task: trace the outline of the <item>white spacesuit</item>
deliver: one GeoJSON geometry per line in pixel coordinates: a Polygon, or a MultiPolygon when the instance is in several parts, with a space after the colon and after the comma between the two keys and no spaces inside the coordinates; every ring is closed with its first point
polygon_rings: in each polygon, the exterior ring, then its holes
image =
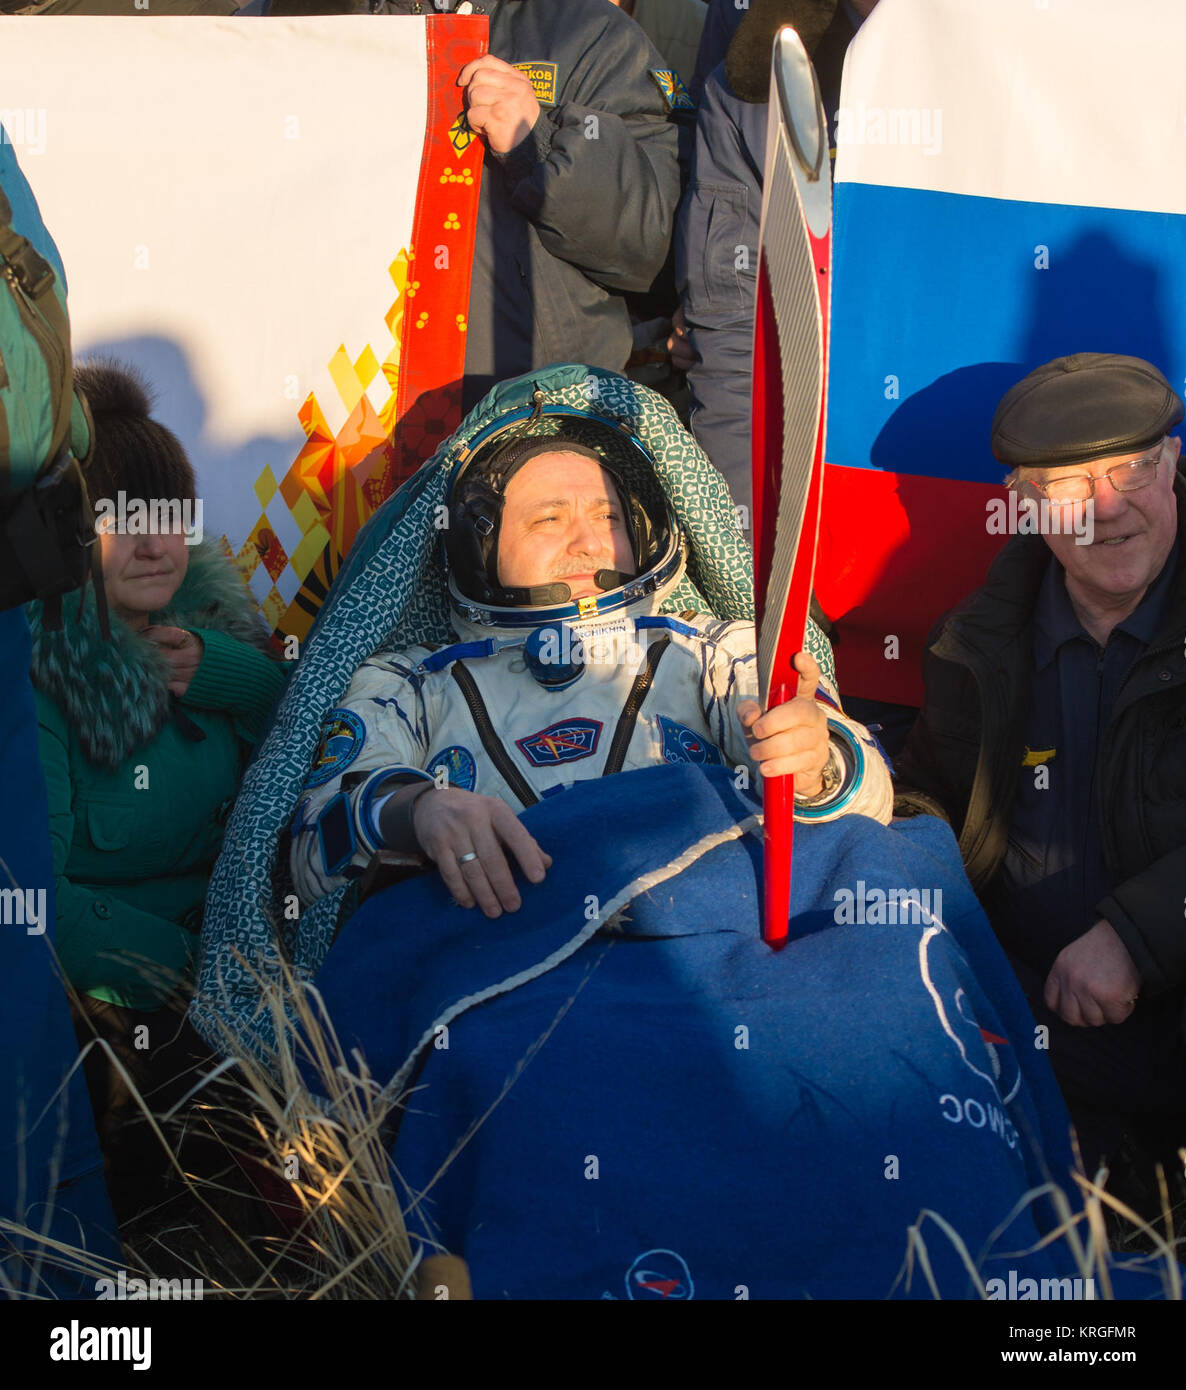
{"type": "MultiPolygon", "coordinates": [[[[362,871],[382,844],[374,807],[396,778],[421,778],[502,798],[517,810],[584,780],[667,761],[731,765],[748,786],[759,782],[735,711],[740,700],[758,697],[753,624],[686,615],[661,617],[658,611],[683,574],[684,559],[678,539],[653,588],[630,601],[630,587],[584,622],[565,608],[496,609],[465,600],[452,585],[453,623],[461,642],[435,651],[423,646],[376,654],[359,668],[341,705],[328,714],[318,752],[293,821],[291,861],[294,883],[303,902],[311,902],[362,871]]],[[[825,680],[816,697],[828,705],[831,746],[824,794],[809,803],[797,799],[796,819],[822,821],[854,812],[888,824],[893,806],[890,773],[871,734],[841,712],[836,690],[825,680]]]]}

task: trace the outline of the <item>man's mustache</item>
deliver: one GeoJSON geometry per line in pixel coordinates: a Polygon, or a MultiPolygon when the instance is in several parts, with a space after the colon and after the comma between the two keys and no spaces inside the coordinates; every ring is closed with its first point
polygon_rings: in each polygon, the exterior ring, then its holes
{"type": "Polygon", "coordinates": [[[547,577],[551,581],[561,581],[572,575],[588,573],[594,574],[603,569],[616,570],[617,566],[613,554],[571,561],[561,566],[554,566],[547,577]]]}

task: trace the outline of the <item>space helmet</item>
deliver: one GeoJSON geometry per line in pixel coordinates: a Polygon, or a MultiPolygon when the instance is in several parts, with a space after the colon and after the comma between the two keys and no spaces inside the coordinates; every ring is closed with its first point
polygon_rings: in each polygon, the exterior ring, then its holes
{"type": "Polygon", "coordinates": [[[544,411],[539,400],[527,419],[514,420],[480,440],[458,466],[450,488],[448,521],[443,533],[443,553],[450,603],[459,616],[478,626],[528,628],[547,622],[584,620],[611,614],[671,583],[682,572],[686,557],[686,541],[672,506],[657,481],[649,454],[639,439],[618,424],[562,407],[544,411]],[[574,600],[567,583],[553,582],[528,588],[504,586],[499,578],[497,560],[499,531],[507,486],[523,465],[543,453],[569,452],[595,460],[611,478],[620,498],[633,557],[634,573],[601,569],[594,578],[603,593],[574,600]]]}

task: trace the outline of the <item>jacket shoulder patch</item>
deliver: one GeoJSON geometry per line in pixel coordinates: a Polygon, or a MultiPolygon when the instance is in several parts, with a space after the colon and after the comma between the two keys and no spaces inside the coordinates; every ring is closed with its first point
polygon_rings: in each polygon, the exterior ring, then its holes
{"type": "Polygon", "coordinates": [[[649,74],[659,88],[669,110],[696,111],[696,105],[677,73],[670,69],[650,69],[649,74]]]}

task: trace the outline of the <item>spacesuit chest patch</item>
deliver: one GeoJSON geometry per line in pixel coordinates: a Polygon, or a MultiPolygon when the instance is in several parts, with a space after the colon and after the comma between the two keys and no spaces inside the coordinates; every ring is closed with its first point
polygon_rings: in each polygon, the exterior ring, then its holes
{"type": "Polygon", "coordinates": [[[462,745],[452,745],[437,753],[428,764],[425,770],[436,779],[440,781],[440,772],[445,772],[444,781],[447,786],[471,791],[475,790],[477,778],[477,769],[474,755],[462,745]]]}
{"type": "Polygon", "coordinates": [[[311,770],[306,782],[307,787],[322,786],[346,770],[357,758],[363,749],[365,738],[365,728],[360,718],[352,711],[342,708],[334,708],[327,717],[311,770]]]}
{"type": "Polygon", "coordinates": [[[603,726],[601,721],[578,717],[553,724],[538,732],[516,741],[517,745],[532,766],[543,767],[567,763],[591,756],[595,753],[603,726]]]}
{"type": "Polygon", "coordinates": [[[689,763],[707,765],[721,765],[723,761],[720,751],[701,734],[660,714],[658,720],[663,740],[662,750],[664,759],[670,763],[689,763]]]}

